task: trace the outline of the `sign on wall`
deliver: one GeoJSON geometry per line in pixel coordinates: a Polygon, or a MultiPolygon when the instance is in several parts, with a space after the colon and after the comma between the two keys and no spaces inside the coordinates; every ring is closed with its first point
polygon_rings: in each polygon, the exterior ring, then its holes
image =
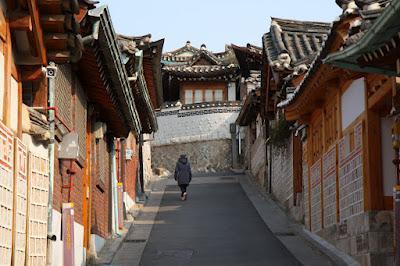
{"type": "Polygon", "coordinates": [[[0,253],[1,263],[7,265],[11,265],[12,245],[13,214],[13,200],[14,184],[13,180],[14,170],[13,160],[14,156],[13,149],[14,151],[14,143],[13,134],[4,124],[0,122],[0,253]]]}
{"type": "Polygon", "coordinates": [[[19,139],[15,138],[15,169],[16,175],[15,184],[14,203],[15,213],[14,246],[14,265],[25,265],[26,236],[27,210],[27,162],[28,155],[27,154],[27,147],[19,139]]]}
{"type": "Polygon", "coordinates": [[[354,147],[352,151],[350,145],[351,142],[349,134],[339,141],[339,187],[340,193],[339,198],[340,220],[342,221],[347,219],[364,211],[363,171],[362,139],[363,129],[363,125],[361,123],[354,127],[354,147]]]}
{"type": "Polygon", "coordinates": [[[311,195],[311,230],[314,232],[318,231],[322,229],[322,219],[321,192],[321,161],[319,158],[310,169],[311,195]]]}
{"type": "Polygon", "coordinates": [[[75,261],[74,248],[74,204],[72,203],[63,203],[62,208],[62,233],[63,239],[62,237],[63,242],[64,266],[74,266],[75,264],[74,259],[75,261]]]}
{"type": "Polygon", "coordinates": [[[337,186],[336,178],[337,180],[336,159],[336,145],[326,153],[324,154],[323,159],[323,196],[324,210],[323,214],[324,218],[324,227],[327,227],[337,223],[337,197],[336,199],[337,194],[337,186]]]}

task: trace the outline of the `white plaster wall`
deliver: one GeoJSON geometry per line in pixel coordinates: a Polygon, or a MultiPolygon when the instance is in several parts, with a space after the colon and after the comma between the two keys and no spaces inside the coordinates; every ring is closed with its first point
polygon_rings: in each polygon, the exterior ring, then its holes
{"type": "Polygon", "coordinates": [[[31,135],[24,133],[22,136],[22,140],[25,145],[27,145],[29,151],[42,157],[47,158],[48,158],[48,151],[47,146],[44,145],[38,142],[35,142],[31,135]]]}
{"type": "Polygon", "coordinates": [[[52,215],[52,223],[53,233],[56,237],[56,241],[52,241],[51,256],[52,265],[57,266],[55,265],[60,265],[60,264],[63,260],[63,241],[61,241],[61,213],[55,210],[53,210],[52,215]]]}
{"type": "Polygon", "coordinates": [[[363,77],[352,82],[348,89],[344,92],[341,98],[342,122],[342,128],[345,129],[360,115],[364,112],[365,108],[365,82],[363,77]]]}
{"type": "MultiPolygon", "coordinates": [[[[53,222],[53,234],[56,235],[57,240],[53,242],[52,249],[52,265],[57,266],[62,265],[63,257],[63,241],[61,241],[61,224],[62,216],[60,212],[53,210],[52,220],[53,222]]],[[[86,250],[83,246],[84,229],[83,226],[76,222],[74,222],[74,230],[75,264],[77,266],[82,266],[86,265],[86,250]]]]}
{"type": "Polygon", "coordinates": [[[236,86],[235,82],[230,82],[228,85],[228,101],[236,101],[236,86]]]}
{"type": "Polygon", "coordinates": [[[4,56],[2,52],[0,52],[0,119],[4,121],[3,114],[4,95],[5,81],[5,65],[4,56]]]}
{"type": "Polygon", "coordinates": [[[132,208],[134,207],[135,203],[135,201],[131,198],[127,192],[124,192],[123,195],[124,202],[126,211],[128,211],[132,208]]]}
{"type": "MultiPolygon", "coordinates": [[[[235,122],[241,107],[212,107],[210,108],[198,109],[191,111],[187,111],[183,110],[179,111],[179,114],[184,114],[196,112],[203,114],[201,114],[179,117],[177,113],[173,114],[157,117],[159,128],[158,132],[155,133],[155,137],[152,143],[153,146],[158,146],[192,142],[225,139],[230,139],[231,137],[229,125],[235,122]],[[220,112],[207,114],[208,111],[217,111],[220,110],[220,112]]],[[[170,111],[168,108],[162,111],[170,111]]]]}
{"type": "Polygon", "coordinates": [[[10,107],[10,117],[11,129],[15,131],[15,133],[18,129],[18,109],[19,103],[18,99],[19,89],[19,84],[12,76],[11,81],[10,101],[9,109],[10,107]]]}
{"type": "Polygon", "coordinates": [[[106,241],[105,239],[97,235],[93,234],[91,234],[91,245],[94,245],[94,248],[96,252],[96,254],[99,253],[102,248],[103,248],[106,241]]]}
{"type": "Polygon", "coordinates": [[[394,165],[392,162],[394,155],[394,151],[392,147],[392,143],[391,128],[393,123],[393,119],[385,118],[381,118],[381,132],[382,162],[382,168],[384,191],[384,196],[393,196],[393,187],[396,182],[396,170],[394,165]]]}
{"type": "MultiPolygon", "coordinates": [[[[143,154],[144,172],[144,176],[145,186],[147,186],[150,182],[152,180],[153,176],[151,165],[152,164],[151,157],[151,145],[150,141],[148,141],[144,143],[143,148],[143,154]]],[[[150,140],[152,136],[148,135],[144,135],[144,140],[150,140]]]]}

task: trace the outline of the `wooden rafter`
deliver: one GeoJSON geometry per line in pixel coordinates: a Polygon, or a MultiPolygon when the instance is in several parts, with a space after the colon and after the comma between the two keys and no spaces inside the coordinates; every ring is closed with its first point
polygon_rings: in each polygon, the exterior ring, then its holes
{"type": "Polygon", "coordinates": [[[44,44],[44,40],[43,33],[40,23],[40,16],[38,7],[37,2],[37,0],[28,0],[28,4],[30,13],[32,17],[32,21],[33,27],[34,37],[36,46],[40,60],[43,65],[47,65],[47,60],[46,49],[44,44]]]}
{"type": "Polygon", "coordinates": [[[12,12],[9,17],[9,24],[11,29],[14,30],[32,31],[32,19],[30,15],[26,12],[17,11],[13,12],[12,12]]]}

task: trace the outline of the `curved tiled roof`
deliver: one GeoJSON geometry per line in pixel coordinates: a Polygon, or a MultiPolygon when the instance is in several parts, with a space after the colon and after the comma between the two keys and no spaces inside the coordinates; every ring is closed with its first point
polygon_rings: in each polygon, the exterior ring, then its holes
{"type": "Polygon", "coordinates": [[[269,63],[275,70],[292,70],[297,66],[305,64],[306,65],[310,64],[315,57],[317,53],[321,48],[322,44],[326,38],[330,28],[330,24],[321,22],[302,21],[272,18],[270,31],[263,36],[263,45],[268,58],[269,63]]]}
{"type": "Polygon", "coordinates": [[[163,72],[179,77],[195,78],[195,79],[220,77],[229,78],[236,73],[239,68],[239,66],[234,53],[228,45],[226,51],[218,53],[214,53],[208,50],[204,44],[200,49],[191,46],[190,42],[187,42],[185,46],[171,52],[165,53],[162,58],[163,65],[163,72]],[[202,59],[206,61],[206,62],[200,60],[202,59]]]}

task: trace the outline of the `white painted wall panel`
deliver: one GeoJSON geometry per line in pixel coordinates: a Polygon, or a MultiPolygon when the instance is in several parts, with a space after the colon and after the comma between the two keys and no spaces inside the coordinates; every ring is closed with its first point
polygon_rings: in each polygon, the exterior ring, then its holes
{"type": "MultiPolygon", "coordinates": [[[[179,111],[179,113],[172,113],[157,117],[159,128],[158,132],[156,132],[152,145],[157,146],[174,144],[179,143],[186,143],[198,141],[203,141],[225,139],[230,139],[231,137],[229,125],[236,122],[240,107],[222,107],[220,108],[210,108],[198,109],[191,111],[179,111]],[[212,114],[208,112],[212,110],[212,114]],[[186,115],[188,116],[182,116],[182,114],[186,115]]],[[[167,109],[164,111],[167,112],[171,110],[167,109]]]]}
{"type": "Polygon", "coordinates": [[[18,89],[19,83],[13,78],[11,78],[11,83],[10,102],[10,106],[9,104],[10,112],[10,123],[11,129],[15,131],[15,133],[18,129],[18,97],[19,91],[18,93],[19,87],[18,89]]]}
{"type": "Polygon", "coordinates": [[[228,85],[228,101],[236,101],[236,86],[234,82],[230,82],[228,85]]]}
{"type": "Polygon", "coordinates": [[[5,64],[4,57],[3,53],[0,52],[0,120],[4,121],[3,114],[4,95],[5,81],[5,64]]]}
{"type": "Polygon", "coordinates": [[[342,122],[342,128],[345,129],[360,115],[365,111],[365,82],[363,77],[352,82],[348,89],[344,92],[341,98],[342,122]]]}

